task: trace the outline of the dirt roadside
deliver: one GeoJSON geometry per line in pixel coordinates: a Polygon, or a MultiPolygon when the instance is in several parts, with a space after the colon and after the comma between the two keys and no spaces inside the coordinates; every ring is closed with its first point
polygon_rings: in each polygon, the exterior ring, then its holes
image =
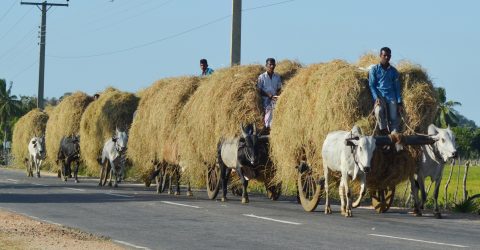
{"type": "Polygon", "coordinates": [[[0,250],[46,249],[50,250],[65,249],[72,249],[85,250],[90,249],[115,250],[126,249],[123,247],[115,244],[108,239],[77,230],[61,226],[54,225],[32,219],[25,216],[16,214],[5,210],[0,210],[0,250]]]}

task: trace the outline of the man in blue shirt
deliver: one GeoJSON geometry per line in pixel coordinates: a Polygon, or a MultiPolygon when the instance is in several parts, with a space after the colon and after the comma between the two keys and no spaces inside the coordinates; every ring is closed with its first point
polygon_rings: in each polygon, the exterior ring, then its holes
{"type": "Polygon", "coordinates": [[[202,71],[201,77],[202,76],[206,76],[210,75],[215,71],[213,70],[212,69],[208,67],[208,63],[206,59],[201,59],[200,62],[200,67],[202,71]]]}
{"type": "Polygon", "coordinates": [[[275,106],[276,101],[281,91],[282,84],[280,75],[274,73],[276,63],[274,58],[266,58],[266,71],[258,77],[257,86],[262,99],[262,103],[265,113],[264,120],[265,128],[269,129],[271,125],[273,116],[273,110],[275,106]]]}
{"type": "Polygon", "coordinates": [[[389,63],[391,56],[391,50],[387,46],[380,49],[380,63],[372,67],[369,72],[369,85],[373,98],[375,102],[374,107],[377,124],[380,130],[380,133],[384,135],[391,133],[395,133],[399,132],[399,121],[398,116],[403,110],[401,94],[401,89],[398,70],[389,63]]]}

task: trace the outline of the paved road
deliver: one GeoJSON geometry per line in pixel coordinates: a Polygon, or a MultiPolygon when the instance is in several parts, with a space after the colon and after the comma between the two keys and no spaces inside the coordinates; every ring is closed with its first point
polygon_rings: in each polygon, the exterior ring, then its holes
{"type": "Polygon", "coordinates": [[[9,210],[53,223],[57,223],[89,232],[110,237],[114,240],[135,249],[334,249],[450,249],[465,248],[480,249],[480,216],[472,216],[468,218],[447,214],[440,220],[434,219],[431,214],[418,218],[408,214],[406,210],[395,209],[385,214],[377,214],[369,207],[354,209],[354,218],[345,218],[340,215],[338,206],[333,206],[334,214],[328,216],[323,214],[323,207],[319,206],[316,212],[306,213],[292,198],[274,202],[268,200],[261,195],[252,195],[248,205],[242,205],[237,197],[233,197],[226,203],[208,200],[204,191],[194,192],[194,197],[160,195],[154,194],[153,188],[146,188],[139,184],[121,184],[119,188],[98,188],[94,179],[81,179],[81,183],[63,183],[55,177],[27,178],[23,171],[0,169],[0,208],[9,210]]]}

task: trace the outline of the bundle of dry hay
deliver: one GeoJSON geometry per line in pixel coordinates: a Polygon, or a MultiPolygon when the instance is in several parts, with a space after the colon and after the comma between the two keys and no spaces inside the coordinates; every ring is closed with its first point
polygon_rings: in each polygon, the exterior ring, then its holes
{"type": "Polygon", "coordinates": [[[59,168],[55,163],[60,144],[61,139],[67,136],[78,135],[80,130],[80,123],[82,115],[89,104],[93,101],[92,97],[82,92],[76,92],[61,101],[49,114],[49,119],[46,126],[46,146],[48,154],[47,159],[51,168],[50,170],[55,171],[59,170],[59,168]]]}
{"type": "MultiPolygon", "coordinates": [[[[344,61],[335,60],[328,63],[312,65],[300,71],[288,84],[278,102],[275,110],[271,133],[271,153],[276,169],[275,181],[283,183],[290,187],[294,187],[297,179],[297,171],[295,167],[302,161],[306,161],[313,169],[317,177],[323,175],[321,152],[323,141],[329,132],[337,130],[350,130],[355,124],[359,124],[365,134],[371,134],[375,124],[371,113],[373,106],[373,102],[368,86],[368,72],[344,61]]],[[[405,63],[398,67],[402,81],[402,93],[408,125],[417,132],[425,132],[428,126],[433,120],[437,102],[432,83],[425,72],[417,66],[405,63]]],[[[416,151],[410,147],[400,154],[384,155],[379,151],[376,152],[372,163],[372,172],[367,175],[367,184],[369,189],[382,189],[394,185],[407,178],[413,173],[416,155],[416,151]]],[[[369,59],[362,58],[363,66],[370,66],[369,59]]]]}
{"type": "Polygon", "coordinates": [[[107,139],[111,138],[114,134],[117,127],[122,130],[128,129],[133,119],[133,115],[138,104],[138,98],[133,94],[119,91],[113,88],[107,88],[100,96],[97,100],[93,101],[86,109],[82,116],[80,124],[80,145],[81,157],[86,165],[87,174],[91,176],[95,176],[99,174],[100,166],[96,160],[100,157],[103,146],[107,139]]]}
{"type": "MultiPolygon", "coordinates": [[[[178,130],[179,155],[182,162],[186,167],[184,178],[188,179],[193,186],[205,186],[205,174],[207,167],[215,164],[217,144],[222,137],[235,136],[240,133],[240,124],[256,123],[258,129],[263,129],[261,100],[256,88],[256,83],[259,75],[265,71],[261,65],[246,65],[217,70],[213,75],[202,79],[200,85],[184,107],[178,121],[179,131],[178,130]]],[[[276,72],[281,75],[284,80],[292,75],[301,67],[299,63],[288,61],[278,62],[276,72]]]]}
{"type": "Polygon", "coordinates": [[[177,121],[181,111],[191,95],[193,94],[199,85],[200,78],[196,77],[180,77],[176,78],[163,79],[156,82],[150,87],[142,91],[142,96],[134,119],[130,130],[129,149],[127,154],[133,163],[133,171],[136,179],[141,179],[145,180],[150,174],[155,166],[151,162],[165,163],[173,165],[179,165],[177,149],[178,144],[176,136],[177,126],[177,121]]]}
{"type": "MultiPolygon", "coordinates": [[[[46,125],[49,118],[47,114],[39,109],[33,109],[18,120],[14,127],[12,138],[12,153],[15,159],[15,163],[19,166],[23,166],[24,159],[28,157],[28,145],[32,137],[37,136],[45,136],[45,131],[46,125]]],[[[47,150],[47,155],[50,154],[47,150]]]]}

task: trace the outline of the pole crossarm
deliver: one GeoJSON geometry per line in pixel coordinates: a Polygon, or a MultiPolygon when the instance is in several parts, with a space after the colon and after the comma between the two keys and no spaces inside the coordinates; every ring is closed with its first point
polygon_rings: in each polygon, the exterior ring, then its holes
{"type": "MultiPolygon", "coordinates": [[[[67,6],[67,7],[69,6],[67,2],[67,4],[53,3],[45,3],[47,6],[67,6]]],[[[21,2],[22,5],[43,5],[44,3],[26,2],[21,2]]]]}

